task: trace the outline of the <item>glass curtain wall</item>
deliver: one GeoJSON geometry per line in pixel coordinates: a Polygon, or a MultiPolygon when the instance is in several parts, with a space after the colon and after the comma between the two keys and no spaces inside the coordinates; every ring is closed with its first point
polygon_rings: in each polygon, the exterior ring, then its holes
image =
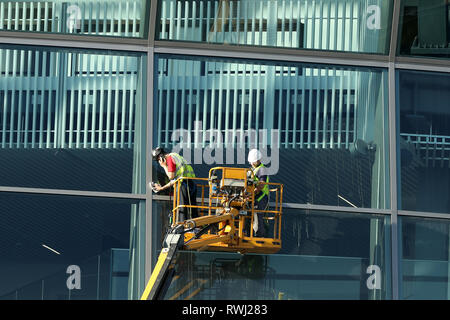
{"type": "Polygon", "coordinates": [[[384,54],[388,52],[391,24],[391,9],[393,1],[353,0],[342,1],[332,0],[313,1],[309,0],[287,0],[281,1],[263,0],[161,0],[158,10],[160,22],[156,39],[164,40],[189,41],[241,45],[247,45],[305,49],[326,50],[384,54]]]}
{"type": "MultiPolygon", "coordinates": [[[[207,177],[210,168],[221,165],[247,167],[247,152],[252,147],[257,147],[263,152],[263,160],[271,175],[271,181],[285,184],[283,202],[304,203],[364,208],[389,209],[389,170],[386,72],[380,69],[340,67],[328,65],[316,65],[205,58],[188,58],[176,56],[158,55],[155,66],[157,89],[154,104],[153,144],[181,153],[193,165],[197,176],[207,177]]],[[[155,166],[154,178],[164,179],[164,174],[155,166]]]]}
{"type": "Polygon", "coordinates": [[[146,56],[141,54],[134,54],[12,46],[0,46],[0,173],[2,186],[137,193],[145,193],[145,116],[146,56]]]}
{"type": "Polygon", "coordinates": [[[450,57],[450,5],[448,1],[442,0],[403,0],[401,3],[401,10],[399,30],[398,51],[399,55],[412,56],[419,56],[444,59],[450,57]]]}
{"type": "Polygon", "coordinates": [[[57,0],[48,1],[29,0],[25,1],[0,1],[0,30],[30,32],[55,33],[136,38],[147,38],[147,24],[150,6],[150,1],[142,0],[78,0],[73,1],[57,0]]]}
{"type": "Polygon", "coordinates": [[[401,225],[400,232],[402,241],[400,255],[401,259],[400,274],[400,298],[407,300],[446,300],[450,299],[450,265],[449,261],[450,235],[450,220],[401,216],[400,219],[401,225]]]}
{"type": "Polygon", "coordinates": [[[399,129],[398,137],[399,173],[399,208],[404,210],[445,213],[450,213],[450,204],[449,200],[450,188],[450,114],[449,106],[450,96],[450,78],[449,74],[401,70],[397,72],[397,89],[399,129]]]}
{"type": "Polygon", "coordinates": [[[99,300],[137,298],[137,286],[142,286],[142,276],[132,265],[137,264],[143,265],[144,258],[133,254],[142,245],[144,234],[136,235],[136,229],[145,230],[145,205],[141,201],[104,198],[73,197],[52,195],[43,195],[17,194],[2,192],[0,196],[0,204],[2,220],[0,227],[0,299],[15,300],[99,300]]]}
{"type": "MultiPolygon", "coordinates": [[[[293,209],[285,209],[283,213],[282,249],[278,254],[266,255],[247,254],[243,255],[231,253],[182,251],[177,258],[175,280],[171,283],[164,299],[222,300],[235,299],[265,300],[332,299],[373,300],[391,298],[390,241],[390,231],[389,216],[370,214],[356,214],[293,209]]],[[[157,201],[154,208],[165,213],[168,209],[167,202],[157,201]]],[[[161,218],[158,227],[164,230],[162,222],[161,218]]]]}

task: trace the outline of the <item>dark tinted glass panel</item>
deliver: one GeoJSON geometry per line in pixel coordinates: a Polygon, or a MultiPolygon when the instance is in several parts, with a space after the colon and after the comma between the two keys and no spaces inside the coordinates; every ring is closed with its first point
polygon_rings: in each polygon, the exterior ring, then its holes
{"type": "Polygon", "coordinates": [[[398,53],[402,55],[422,56],[440,58],[450,58],[450,5],[448,1],[442,0],[405,0],[401,2],[401,10],[399,34],[398,53]]]}
{"type": "MultiPolygon", "coordinates": [[[[282,250],[276,254],[266,255],[187,251],[180,252],[176,265],[176,278],[168,289],[165,299],[203,299],[207,300],[222,299],[376,299],[390,299],[390,236],[389,217],[367,214],[354,214],[286,209],[283,216],[282,231],[282,250]]],[[[163,214],[170,205],[160,202],[156,208],[163,214]]]]}
{"type": "Polygon", "coordinates": [[[401,294],[401,298],[406,300],[413,299],[442,299],[449,300],[450,296],[449,288],[450,284],[449,273],[449,254],[450,232],[450,222],[446,220],[406,217],[401,217],[401,224],[402,244],[400,284],[401,294]]]}
{"type": "Polygon", "coordinates": [[[401,194],[400,208],[406,210],[413,210],[446,213],[450,212],[450,204],[449,200],[450,188],[450,113],[449,105],[450,97],[450,78],[448,74],[408,71],[398,71],[398,80],[399,134],[400,181],[401,194]]]}
{"type": "Polygon", "coordinates": [[[129,250],[137,250],[138,239],[129,230],[137,228],[135,221],[139,216],[138,203],[122,200],[69,197],[37,195],[24,195],[1,193],[0,200],[2,221],[0,228],[0,299],[64,300],[69,299],[127,299],[133,286],[134,270],[130,270],[130,263],[138,263],[135,256],[129,250]]]}

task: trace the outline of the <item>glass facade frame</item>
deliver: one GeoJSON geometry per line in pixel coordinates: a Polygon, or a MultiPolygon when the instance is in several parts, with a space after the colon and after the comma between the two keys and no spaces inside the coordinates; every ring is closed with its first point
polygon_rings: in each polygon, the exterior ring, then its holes
{"type": "MultiPolygon", "coordinates": [[[[391,208],[384,210],[345,208],[349,212],[358,212],[366,214],[383,214],[389,216],[391,225],[392,275],[392,299],[401,299],[401,286],[400,271],[401,266],[400,247],[402,242],[401,225],[401,217],[406,216],[429,218],[450,219],[449,215],[419,211],[411,212],[398,209],[398,200],[399,184],[397,176],[396,105],[396,71],[401,70],[417,70],[450,73],[448,62],[436,59],[418,58],[401,56],[397,55],[400,12],[401,1],[394,1],[391,38],[388,54],[377,56],[371,56],[367,54],[297,50],[288,52],[281,48],[251,48],[243,47],[239,49],[224,45],[180,42],[174,43],[163,41],[155,40],[155,24],[150,22],[148,39],[119,39],[111,40],[86,36],[47,34],[16,33],[0,30],[0,43],[75,48],[147,52],[147,75],[153,74],[154,53],[169,54],[175,53],[189,55],[226,57],[288,61],[311,63],[328,63],[340,65],[378,67],[386,68],[388,72],[389,98],[389,133],[390,146],[389,161],[391,172],[390,180],[391,200],[391,208]]],[[[145,264],[139,266],[144,270],[146,280],[150,277],[151,271],[156,260],[160,242],[149,234],[156,226],[156,215],[152,214],[152,201],[157,200],[168,200],[163,196],[153,195],[151,190],[148,186],[148,182],[152,181],[152,173],[150,167],[151,160],[147,152],[146,157],[146,193],[141,195],[101,192],[0,187],[0,192],[8,192],[42,194],[62,194],[92,197],[111,197],[137,199],[145,200],[146,216],[152,219],[146,219],[146,237],[145,242],[148,253],[145,258],[145,264]]],[[[147,128],[151,128],[153,122],[152,113],[155,95],[153,93],[153,81],[150,76],[147,85],[147,117],[146,122],[147,128]]],[[[287,203],[286,207],[315,210],[335,211],[340,212],[343,208],[315,205],[287,203]]],[[[152,0],[150,7],[150,21],[156,21],[158,0],[152,0]]],[[[153,141],[152,130],[147,130],[147,141],[153,141]]],[[[144,284],[137,291],[142,293],[144,284]]]]}

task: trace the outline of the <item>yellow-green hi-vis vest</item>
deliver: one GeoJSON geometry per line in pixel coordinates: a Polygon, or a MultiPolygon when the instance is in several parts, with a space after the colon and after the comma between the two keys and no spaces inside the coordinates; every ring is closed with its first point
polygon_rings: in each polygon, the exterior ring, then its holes
{"type": "Polygon", "coordinates": [[[174,161],[176,165],[175,180],[182,177],[186,177],[195,178],[195,174],[192,167],[191,167],[183,157],[176,153],[170,153],[169,155],[171,156],[174,161]]]}
{"type": "MultiPolygon", "coordinates": [[[[267,184],[266,183],[261,191],[262,193],[257,199],[257,201],[260,201],[266,194],[268,197],[269,193],[269,185],[267,184]]],[[[259,181],[259,180],[256,175],[259,169],[265,166],[261,163],[258,167],[252,169],[254,175],[254,179],[255,181],[259,181]]],[[[269,183],[269,177],[267,174],[266,182],[269,183]]]]}

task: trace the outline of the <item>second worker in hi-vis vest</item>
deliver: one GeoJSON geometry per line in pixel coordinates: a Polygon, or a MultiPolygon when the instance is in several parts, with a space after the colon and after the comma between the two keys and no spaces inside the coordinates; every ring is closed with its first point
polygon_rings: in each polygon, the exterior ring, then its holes
{"type": "MultiPolygon", "coordinates": [[[[251,165],[251,169],[254,175],[254,179],[256,183],[255,200],[254,198],[256,209],[259,210],[267,210],[269,203],[269,185],[265,183],[269,183],[269,177],[267,173],[264,165],[261,161],[262,155],[260,151],[256,149],[249,150],[248,161],[251,165]]],[[[253,224],[254,235],[257,237],[265,237],[265,227],[263,217],[263,213],[257,213],[253,224]]]]}
{"type": "MultiPolygon", "coordinates": [[[[159,184],[154,184],[153,189],[158,192],[166,189],[172,187],[177,179],[185,177],[191,178],[195,178],[195,174],[192,168],[182,156],[176,153],[166,153],[164,149],[159,146],[152,151],[153,160],[157,161],[164,170],[170,181],[166,185],[162,186],[159,184]]],[[[183,179],[180,188],[180,205],[191,205],[196,206],[196,194],[197,192],[196,185],[192,179],[183,179]]],[[[186,208],[182,207],[179,211],[178,222],[184,221],[184,220],[198,217],[198,213],[197,208],[186,208]]]]}

